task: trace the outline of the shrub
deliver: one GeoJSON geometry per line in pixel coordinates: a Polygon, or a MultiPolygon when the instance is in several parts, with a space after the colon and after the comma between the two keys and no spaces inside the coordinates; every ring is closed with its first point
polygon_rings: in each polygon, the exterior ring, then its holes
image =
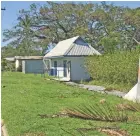
{"type": "Polygon", "coordinates": [[[86,66],[90,74],[90,76],[94,79],[92,80],[96,80],[104,82],[111,84],[117,84],[121,83],[128,84],[133,86],[137,81],[138,69],[138,62],[139,58],[140,50],[135,50],[133,51],[127,51],[117,52],[113,54],[106,54],[99,56],[91,56],[86,58],[86,66]]]}
{"type": "Polygon", "coordinates": [[[15,63],[13,62],[8,61],[4,59],[2,59],[1,64],[1,70],[4,71],[15,71],[15,63]]]}

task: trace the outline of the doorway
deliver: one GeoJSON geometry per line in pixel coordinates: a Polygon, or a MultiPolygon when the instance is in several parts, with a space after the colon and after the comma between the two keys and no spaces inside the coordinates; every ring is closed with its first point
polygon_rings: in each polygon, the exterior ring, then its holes
{"type": "Polygon", "coordinates": [[[68,61],[67,66],[67,74],[68,72],[67,76],[70,80],[71,76],[71,61],[68,61]]]}
{"type": "Polygon", "coordinates": [[[64,77],[67,77],[67,60],[65,60],[64,59],[63,64],[64,72],[63,70],[64,73],[64,77]]]}
{"type": "Polygon", "coordinates": [[[64,77],[66,77],[70,79],[71,73],[71,61],[64,60],[63,63],[64,72],[63,70],[64,73],[64,77]]]}
{"type": "Polygon", "coordinates": [[[57,76],[57,61],[54,61],[54,76],[57,76]]]}

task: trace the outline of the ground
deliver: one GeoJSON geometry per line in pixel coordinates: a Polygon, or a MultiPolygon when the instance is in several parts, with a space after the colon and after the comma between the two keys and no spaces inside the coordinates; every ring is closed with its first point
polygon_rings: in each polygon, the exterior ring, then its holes
{"type": "MultiPolygon", "coordinates": [[[[128,131],[129,135],[138,136],[140,133],[140,121],[136,118],[137,122],[131,121],[125,122],[119,123],[121,122],[114,122],[112,123],[108,122],[88,120],[84,120],[76,118],[65,117],[47,118],[41,118],[38,114],[50,114],[48,115],[56,114],[68,108],[73,108],[83,104],[92,103],[94,104],[99,102],[102,99],[104,99],[112,105],[116,105],[121,103],[128,102],[121,98],[114,96],[96,93],[97,92],[92,92],[76,87],[69,86],[63,83],[56,81],[48,80],[48,77],[44,77],[40,75],[29,74],[25,74],[16,72],[2,72],[2,117],[5,122],[10,136],[20,136],[18,135],[25,136],[36,136],[32,134],[41,134],[38,136],[68,136],[73,134],[68,134],[68,132],[75,134],[76,136],[81,135],[75,130],[78,128],[85,128],[105,126],[116,126],[124,130],[128,131]]],[[[96,130],[92,130],[84,133],[88,136],[107,136],[107,134],[100,132],[96,130]]],[[[140,114],[139,112],[135,112],[129,111],[128,113],[131,118],[134,117],[138,118],[140,114]]]]}

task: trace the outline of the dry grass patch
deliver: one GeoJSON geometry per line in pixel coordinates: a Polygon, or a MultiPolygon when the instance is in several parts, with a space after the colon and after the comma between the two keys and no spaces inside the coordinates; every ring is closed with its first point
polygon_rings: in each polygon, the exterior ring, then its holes
{"type": "Polygon", "coordinates": [[[42,132],[40,133],[26,133],[20,136],[47,136],[42,132]]]}
{"type": "Polygon", "coordinates": [[[140,112],[140,104],[138,103],[130,103],[128,104],[119,104],[116,106],[118,110],[127,110],[136,112],[140,112]]]}
{"type": "Polygon", "coordinates": [[[99,127],[101,128],[97,127],[98,128],[94,127],[96,128],[80,128],[76,130],[83,136],[85,136],[84,132],[87,131],[97,130],[97,131],[107,134],[109,136],[130,136],[126,130],[124,130],[117,128],[112,128],[114,127],[110,128],[112,127],[99,127]]]}

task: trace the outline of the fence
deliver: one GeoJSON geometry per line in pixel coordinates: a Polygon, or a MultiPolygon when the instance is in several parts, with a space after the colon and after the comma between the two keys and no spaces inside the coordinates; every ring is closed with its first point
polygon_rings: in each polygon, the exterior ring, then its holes
{"type": "Polygon", "coordinates": [[[57,77],[67,77],[67,68],[53,68],[49,69],[49,75],[57,77]]]}

